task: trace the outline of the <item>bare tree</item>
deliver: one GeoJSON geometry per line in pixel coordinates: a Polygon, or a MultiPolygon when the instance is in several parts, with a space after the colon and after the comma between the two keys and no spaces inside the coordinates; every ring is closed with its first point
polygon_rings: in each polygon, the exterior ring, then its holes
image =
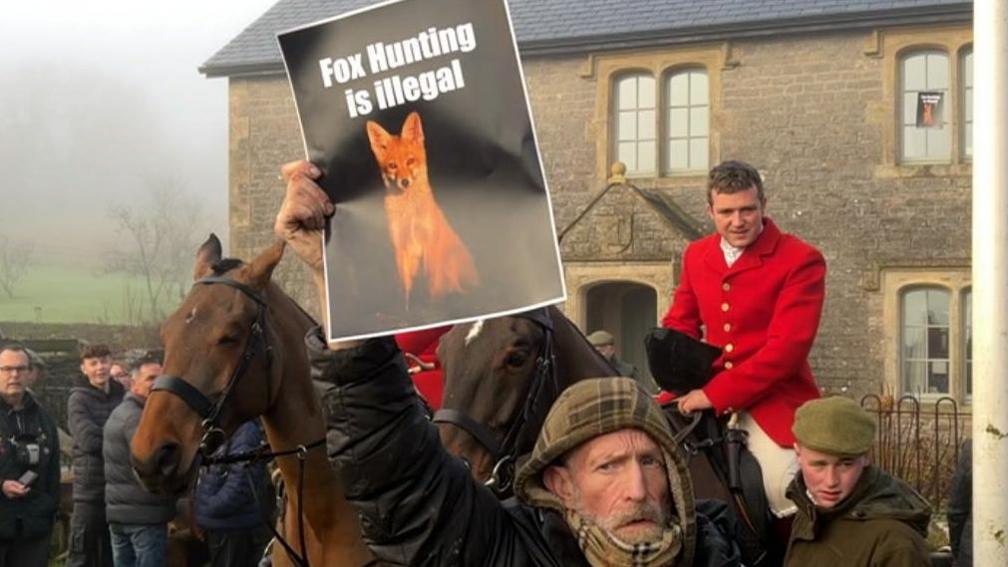
{"type": "Polygon", "coordinates": [[[138,276],[142,279],[145,291],[145,319],[149,322],[159,321],[164,315],[164,307],[182,296],[190,280],[191,258],[199,243],[199,236],[206,233],[202,203],[182,189],[182,184],[175,179],[147,182],[146,202],[139,206],[116,205],[110,208],[110,215],[121,233],[128,238],[127,248],[113,252],[110,269],[138,276]]]}
{"type": "Polygon", "coordinates": [[[32,261],[33,246],[31,243],[15,242],[0,234],[0,286],[9,298],[13,299],[15,286],[19,283],[30,266],[32,261]]]}

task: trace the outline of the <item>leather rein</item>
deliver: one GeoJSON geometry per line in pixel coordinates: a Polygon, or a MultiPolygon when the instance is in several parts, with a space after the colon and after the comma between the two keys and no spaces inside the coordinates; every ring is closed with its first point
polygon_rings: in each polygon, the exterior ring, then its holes
{"type": "Polygon", "coordinates": [[[493,431],[458,408],[443,408],[434,413],[433,422],[451,424],[468,433],[489,452],[494,462],[490,478],[483,484],[499,495],[508,494],[514,478],[515,461],[518,457],[532,450],[541,424],[560,391],[557,382],[552,319],[546,309],[532,312],[516,315],[530,320],[540,326],[544,333],[543,345],[536,360],[536,368],[523,405],[511,420],[503,437],[498,440],[493,431]]]}

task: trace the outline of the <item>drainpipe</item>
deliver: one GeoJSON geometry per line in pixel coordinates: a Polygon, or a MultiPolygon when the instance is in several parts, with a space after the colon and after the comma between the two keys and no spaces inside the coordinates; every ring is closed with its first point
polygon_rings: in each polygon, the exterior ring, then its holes
{"type": "Polygon", "coordinates": [[[974,363],[972,436],[973,440],[973,526],[974,565],[1008,565],[1008,417],[1008,119],[1008,3],[1003,0],[974,0],[974,117],[973,168],[973,218],[972,252],[974,363]]]}

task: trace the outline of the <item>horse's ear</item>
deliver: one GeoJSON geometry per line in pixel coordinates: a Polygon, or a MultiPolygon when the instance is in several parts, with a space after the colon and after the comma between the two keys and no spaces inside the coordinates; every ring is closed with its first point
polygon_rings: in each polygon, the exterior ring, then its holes
{"type": "Polygon", "coordinates": [[[214,265],[219,262],[222,256],[222,248],[219,240],[214,233],[211,233],[206,241],[201,245],[196,254],[196,260],[193,275],[195,281],[212,274],[214,265]]]}
{"type": "Polygon", "coordinates": [[[270,279],[275,268],[283,257],[285,246],[285,241],[281,240],[277,240],[277,242],[262,252],[253,260],[249,264],[246,271],[250,283],[255,287],[264,290],[270,279]]]}

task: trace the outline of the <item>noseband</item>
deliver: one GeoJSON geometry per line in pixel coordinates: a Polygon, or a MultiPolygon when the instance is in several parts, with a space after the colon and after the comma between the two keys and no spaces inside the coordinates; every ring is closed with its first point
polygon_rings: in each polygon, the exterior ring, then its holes
{"type": "MultiPolygon", "coordinates": [[[[229,379],[222,393],[213,401],[193,385],[180,377],[169,375],[163,375],[157,378],[152,387],[152,391],[167,391],[179,397],[202,418],[201,425],[204,431],[199,447],[199,452],[205,457],[209,457],[212,452],[226,440],[226,435],[219,425],[220,414],[229,396],[253,359],[260,353],[265,353],[268,368],[272,370],[272,349],[265,334],[266,324],[266,302],[260,293],[249,285],[221,276],[210,276],[195,281],[194,285],[224,284],[236,289],[257,303],[257,315],[250,327],[249,335],[239,362],[229,379]]],[[[267,396],[271,395],[267,387],[267,396]]]]}
{"type": "Polygon", "coordinates": [[[538,431],[539,424],[543,421],[553,402],[559,394],[553,345],[553,322],[546,308],[516,315],[530,320],[540,326],[544,334],[543,346],[536,361],[536,368],[522,408],[512,419],[503,437],[500,441],[488,427],[480,423],[458,408],[443,408],[434,413],[434,423],[447,423],[462,429],[479,442],[490,454],[494,462],[490,478],[483,484],[499,494],[505,494],[510,490],[513,479],[516,458],[532,450],[538,431]]]}

